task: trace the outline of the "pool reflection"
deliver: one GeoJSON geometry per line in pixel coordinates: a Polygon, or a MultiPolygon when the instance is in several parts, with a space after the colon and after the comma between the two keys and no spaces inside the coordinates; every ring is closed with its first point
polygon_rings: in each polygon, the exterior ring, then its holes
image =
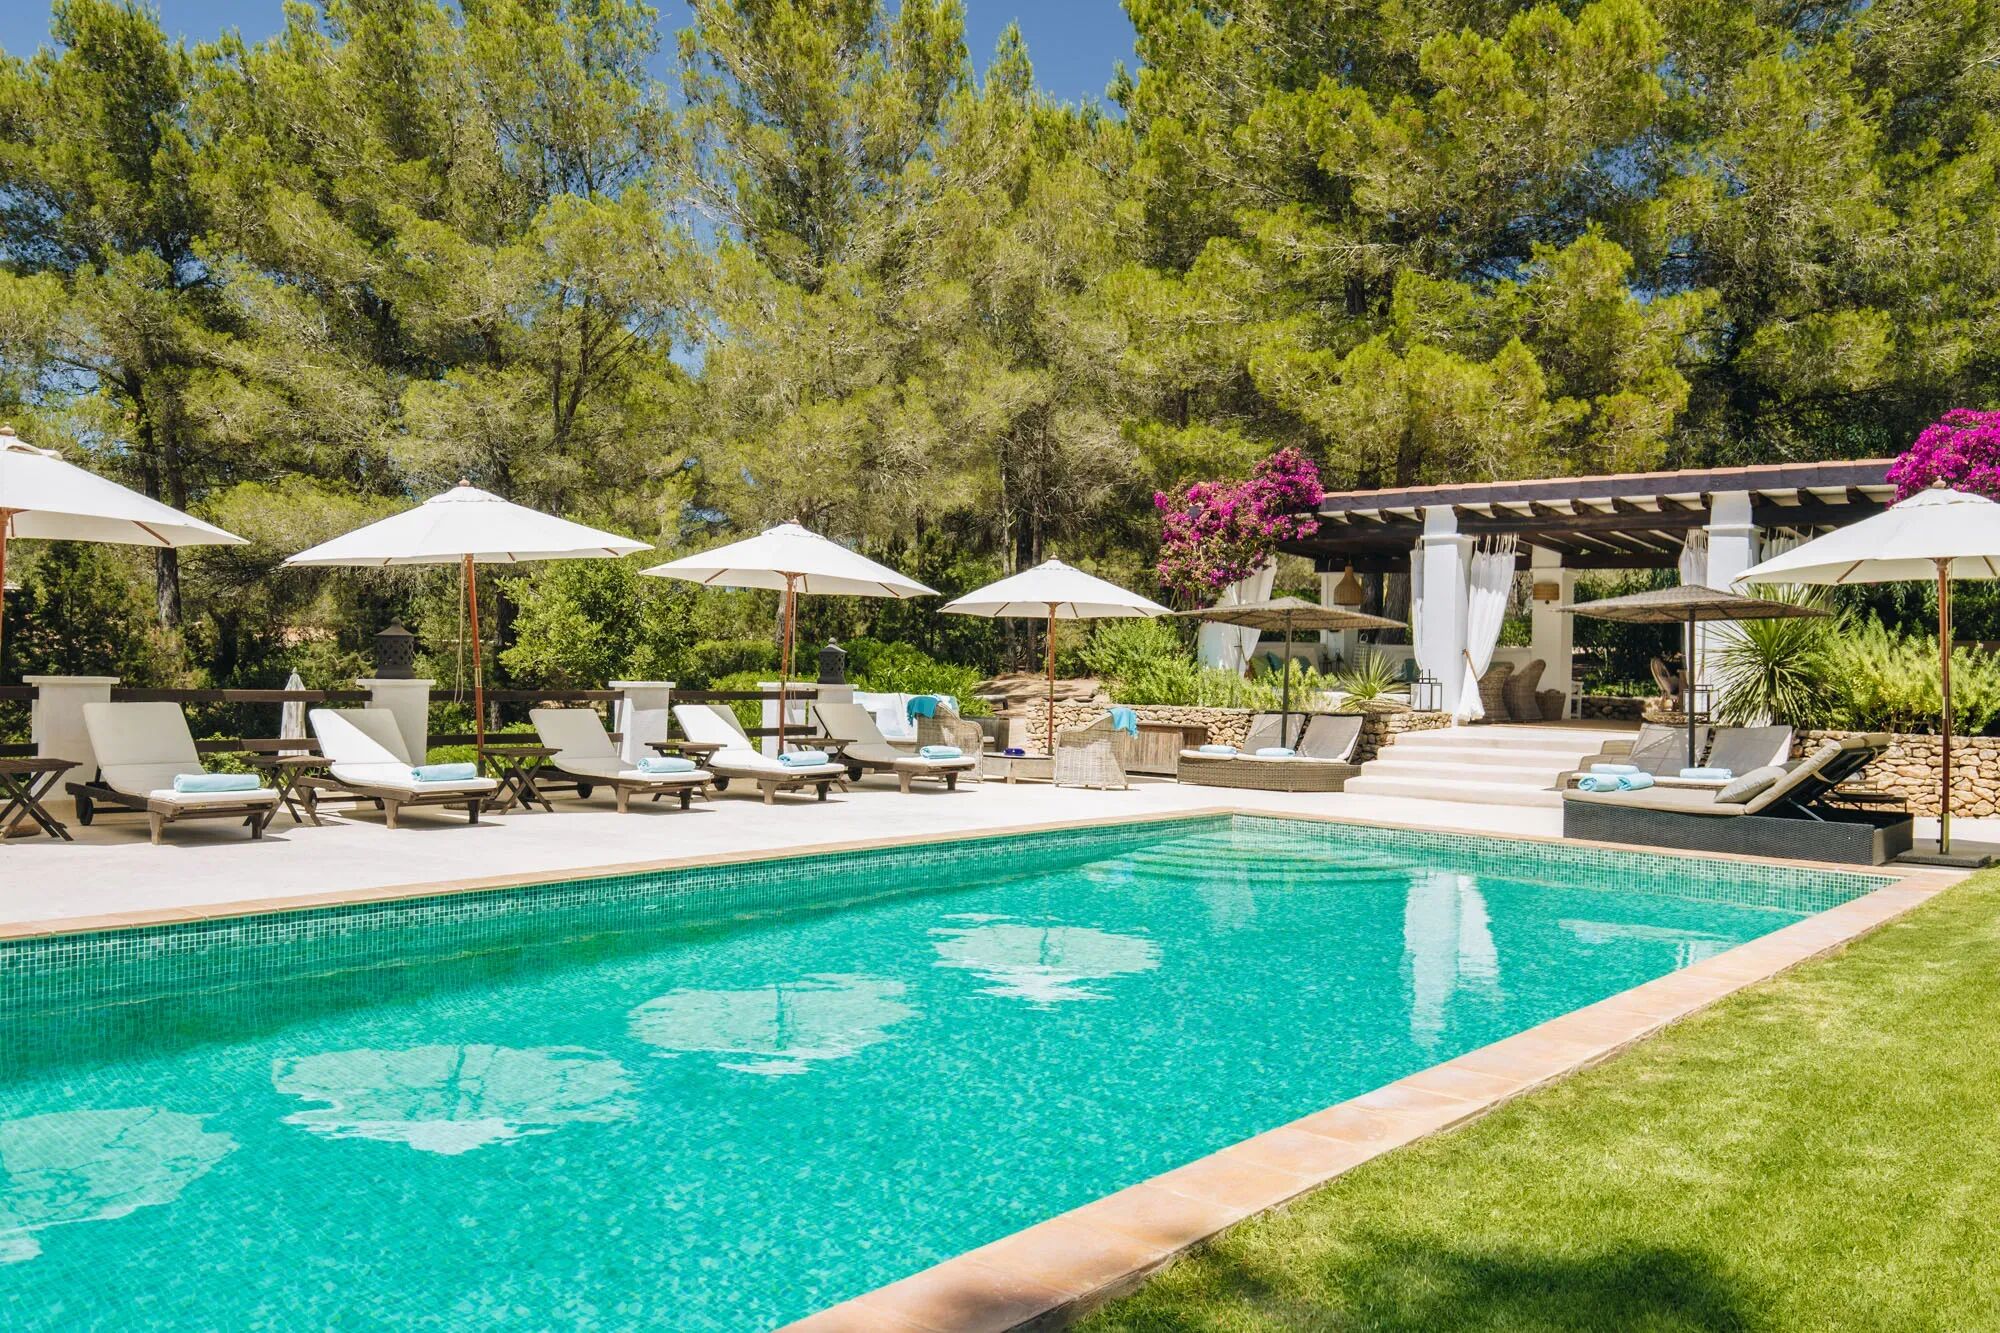
{"type": "Polygon", "coordinates": [[[1154,970],[1160,963],[1160,946],[1151,938],[1084,927],[1029,923],[971,913],[947,918],[975,924],[931,929],[938,967],[965,969],[992,983],[980,993],[1045,1005],[1071,1001],[1107,999],[1111,996],[1080,983],[1154,970]]]}
{"type": "Polygon", "coordinates": [[[1412,875],[1404,901],[1404,948],[1412,995],[1409,1020],[1411,1039],[1428,1048],[1443,1037],[1450,1007],[1461,994],[1476,994],[1498,1001],[1502,998],[1498,951],[1493,940],[1487,904],[1474,876],[1448,871],[1430,871],[1412,875]]]}
{"type": "Polygon", "coordinates": [[[863,975],[819,974],[747,989],[686,989],[669,992],[630,1011],[630,1033],[639,1040],[671,1052],[710,1053],[731,1057],[718,1062],[721,1068],[760,1075],[788,1075],[808,1072],[816,1062],[844,1059],[890,1038],[889,1028],[919,1014],[901,999],[907,989],[902,982],[863,975]]]}

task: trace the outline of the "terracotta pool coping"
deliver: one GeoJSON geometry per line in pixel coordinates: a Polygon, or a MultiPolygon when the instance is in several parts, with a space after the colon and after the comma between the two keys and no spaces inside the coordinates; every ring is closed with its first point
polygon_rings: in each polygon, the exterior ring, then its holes
{"type": "MultiPolygon", "coordinates": [[[[1140,1284],[1150,1275],[1253,1215],[1274,1209],[1397,1147],[1472,1120],[1516,1097],[1600,1062],[1654,1033],[1744,988],[1844,946],[1914,908],[1965,877],[1964,872],[1876,870],[1897,876],[1891,883],[1720,954],[1250,1138],[788,1325],[788,1333],[854,1333],[903,1330],[912,1333],[1001,1333],[1006,1330],[1059,1328],[1140,1284]]],[[[1802,863],[1665,851],[1671,855],[1798,867],[1802,863]]],[[[1605,849],[1658,851],[1590,842],[1605,849]]]]}

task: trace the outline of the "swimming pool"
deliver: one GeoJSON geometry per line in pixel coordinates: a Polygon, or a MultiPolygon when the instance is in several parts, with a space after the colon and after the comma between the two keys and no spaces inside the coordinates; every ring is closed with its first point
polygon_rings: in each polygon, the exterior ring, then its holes
{"type": "Polygon", "coordinates": [[[1886,883],[1878,877],[1270,818],[1204,817],[577,881],[508,890],[0,946],[0,1292],[11,1328],[484,1325],[753,1328],[797,1317],[1259,1132],[1748,940],[1886,883]]]}

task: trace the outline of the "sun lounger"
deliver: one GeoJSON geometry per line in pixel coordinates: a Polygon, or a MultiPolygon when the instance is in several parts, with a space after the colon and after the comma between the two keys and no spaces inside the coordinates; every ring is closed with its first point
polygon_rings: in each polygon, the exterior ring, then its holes
{"type": "Polygon", "coordinates": [[[1773,778],[1771,784],[1739,801],[1721,800],[1728,790],[1656,786],[1644,790],[1594,793],[1572,790],[1563,792],[1564,835],[1570,837],[1622,843],[1822,861],[1880,864],[1911,848],[1914,822],[1905,814],[1891,811],[1842,809],[1823,804],[1840,786],[1888,748],[1889,736],[1876,732],[1828,743],[1788,767],[1760,770],[1773,778]]]}
{"type": "Polygon", "coordinates": [[[831,761],[814,765],[790,765],[756,751],[731,712],[706,705],[677,704],[671,709],[687,740],[702,743],[716,743],[722,746],[704,761],[718,791],[725,790],[733,779],[756,784],[766,804],[773,804],[778,792],[815,788],[819,800],[824,800],[831,785],[844,785],[849,772],[845,765],[831,761]]]}
{"type": "Polygon", "coordinates": [[[1694,731],[1694,753],[1689,755],[1687,727],[1658,723],[1645,723],[1633,735],[1616,737],[1605,742],[1598,753],[1581,760],[1578,768],[1561,774],[1554,785],[1558,790],[1570,787],[1596,763],[1630,765],[1659,779],[1675,776],[1681,769],[1693,766],[1709,744],[1711,728],[1699,724],[1694,731]]]}
{"type": "Polygon", "coordinates": [[[205,771],[182,709],[174,703],[98,703],[83,705],[84,725],[99,766],[96,781],[68,783],[66,789],[75,801],[79,824],[91,825],[98,805],[113,805],[148,815],[151,842],[160,844],[165,825],[184,820],[223,818],[242,819],[254,839],[260,839],[280,800],[278,791],[260,785],[252,790],[176,792],[176,778],[202,776],[205,771]]]}
{"type": "Polygon", "coordinates": [[[963,754],[957,758],[928,758],[897,749],[886,740],[869,711],[858,704],[825,702],[815,704],[814,713],[829,739],[839,744],[839,758],[856,780],[866,771],[890,773],[897,777],[900,791],[909,793],[914,780],[940,780],[948,790],[955,790],[960,777],[976,772],[979,762],[977,754],[963,754]]]}
{"type": "Polygon", "coordinates": [[[1678,771],[1655,774],[1657,786],[1720,789],[1735,778],[1755,769],[1788,762],[1794,730],[1789,726],[1773,725],[1756,727],[1717,727],[1707,754],[1699,766],[1703,769],[1729,773],[1729,777],[1683,777],[1678,771]]]}
{"type": "Polygon", "coordinates": [[[1346,781],[1362,772],[1351,760],[1364,719],[1358,714],[1316,714],[1305,717],[1303,730],[1295,720],[1290,731],[1296,738],[1291,756],[1259,756],[1256,750],[1281,746],[1286,733],[1281,714],[1260,714],[1255,716],[1241,751],[1234,755],[1218,755],[1191,748],[1180,751],[1178,777],[1181,782],[1232,788],[1302,792],[1341,791],[1346,781]]]}
{"type": "Polygon", "coordinates": [[[627,813],[632,795],[678,796],[681,808],[687,809],[694,794],[704,794],[714,775],[704,768],[670,773],[652,773],[624,761],[594,708],[536,708],[529,713],[541,743],[557,751],[540,774],[575,783],[580,797],[587,799],[598,785],[611,789],[618,813],[627,813]]]}
{"type": "Polygon", "coordinates": [[[477,824],[486,801],[496,793],[500,784],[487,778],[440,782],[420,781],[414,771],[412,759],[393,714],[383,709],[315,709],[308,714],[331,777],[308,777],[298,785],[309,793],[309,805],[315,806],[322,793],[349,795],[376,802],[384,809],[386,827],[396,829],[402,808],[428,806],[466,809],[470,823],[477,824]]]}

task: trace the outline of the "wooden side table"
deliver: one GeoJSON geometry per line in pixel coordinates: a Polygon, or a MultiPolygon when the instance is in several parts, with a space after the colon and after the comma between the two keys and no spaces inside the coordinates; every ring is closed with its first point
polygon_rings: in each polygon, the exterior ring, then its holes
{"type": "Polygon", "coordinates": [[[502,813],[518,805],[526,812],[531,812],[537,804],[546,812],[553,813],[553,806],[536,785],[535,774],[559,751],[553,747],[523,744],[489,745],[479,752],[480,766],[501,783],[501,789],[487,806],[493,813],[502,813]]]}
{"type": "Polygon", "coordinates": [[[301,787],[301,780],[327,765],[326,757],[314,754],[274,754],[253,753],[247,756],[247,762],[269,780],[280,796],[282,804],[297,824],[307,823],[320,827],[321,822],[314,807],[310,787],[301,787]],[[300,794],[303,793],[304,811],[300,807],[300,794]]]}
{"type": "Polygon", "coordinates": [[[46,809],[43,800],[65,772],[77,766],[75,762],[51,757],[23,758],[0,758],[0,797],[6,800],[0,807],[0,841],[17,836],[32,836],[36,829],[50,837],[73,842],[65,825],[46,809]],[[24,821],[31,821],[35,828],[22,827],[24,821]]]}

